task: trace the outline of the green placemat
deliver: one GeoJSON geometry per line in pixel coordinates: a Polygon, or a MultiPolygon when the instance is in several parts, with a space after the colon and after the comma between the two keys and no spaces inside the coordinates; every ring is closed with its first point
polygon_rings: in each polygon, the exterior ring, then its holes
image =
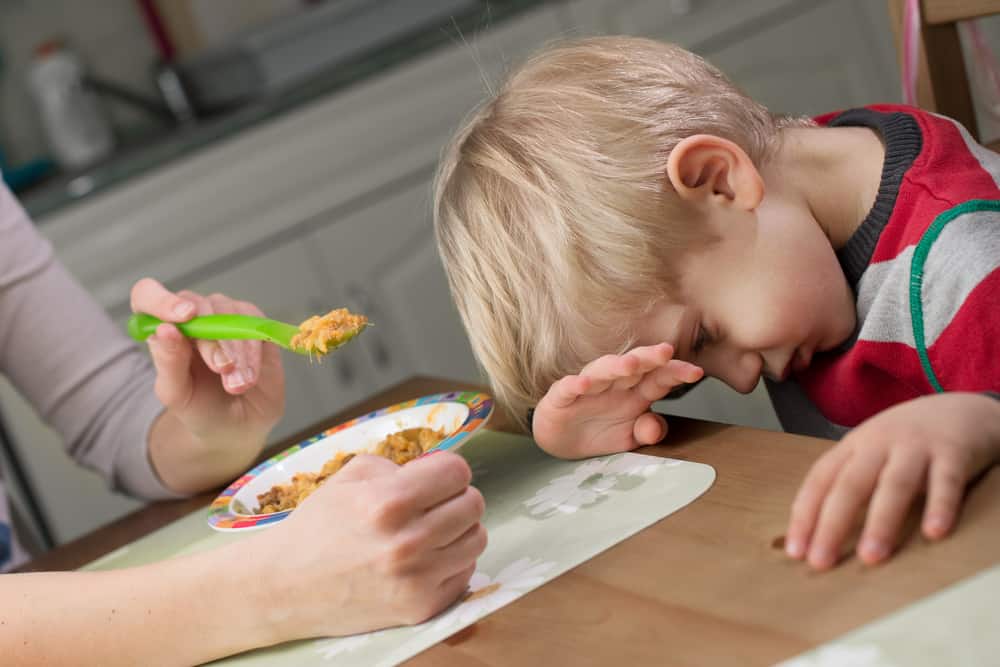
{"type": "Polygon", "coordinates": [[[816,649],[781,663],[778,667],[942,667],[946,666],[981,667],[1000,665],[1000,624],[997,613],[997,600],[1000,596],[1000,564],[962,581],[901,610],[860,628],[816,649]]]}
{"type": "MultiPolygon", "coordinates": [[[[715,470],[707,465],[630,453],[579,461],[567,461],[549,457],[526,437],[483,430],[459,450],[472,466],[474,482],[487,500],[483,522],[489,532],[489,546],[479,560],[469,588],[478,594],[420,625],[340,638],[299,641],[241,654],[212,664],[239,665],[297,665],[330,663],[362,666],[396,665],[690,503],[707,490],[715,479],[715,470]]],[[[207,510],[200,510],[88,565],[83,569],[108,569],[130,566],[210,548],[246,537],[240,533],[216,533],[206,523],[207,510]]]]}

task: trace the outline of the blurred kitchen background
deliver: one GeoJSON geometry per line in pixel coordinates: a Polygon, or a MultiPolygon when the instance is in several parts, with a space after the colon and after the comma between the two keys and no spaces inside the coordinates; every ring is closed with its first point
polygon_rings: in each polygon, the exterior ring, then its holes
{"type": "MultiPolygon", "coordinates": [[[[706,56],[775,111],[804,114],[900,99],[898,70],[885,1],[879,0],[234,0],[0,0],[0,167],[43,234],[52,241],[63,262],[121,325],[128,315],[129,288],[137,278],[151,274],[174,288],[219,291],[256,302],[271,316],[293,322],[343,304],[365,313],[378,323],[354,344],[318,366],[287,358],[289,408],[274,437],[285,437],[407,376],[422,374],[477,381],[480,377],[450,299],[431,235],[430,187],[439,151],[462,118],[511,65],[550,39],[571,35],[624,32],[675,41],[706,56]]],[[[139,506],[110,492],[97,477],[67,461],[58,439],[0,378],[4,472],[15,493],[15,510],[37,549],[65,542],[139,506]]],[[[668,411],[728,422],[779,428],[762,388],[746,398],[708,381],[683,399],[663,407],[668,411]]]]}

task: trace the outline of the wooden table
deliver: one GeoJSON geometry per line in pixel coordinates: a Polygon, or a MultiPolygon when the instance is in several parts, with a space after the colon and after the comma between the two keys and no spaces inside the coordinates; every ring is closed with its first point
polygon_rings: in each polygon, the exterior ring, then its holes
{"type": "MultiPolygon", "coordinates": [[[[928,544],[913,530],[902,552],[881,567],[867,568],[851,557],[830,573],[817,574],[783,556],[779,545],[792,499],[809,465],[831,444],[827,441],[753,429],[673,418],[667,444],[644,448],[641,452],[712,464],[718,475],[714,486],[696,502],[412,659],[408,664],[433,667],[538,664],[749,665],[770,664],[836,637],[992,565],[1000,562],[1000,472],[995,466],[970,491],[956,535],[941,544],[928,544]]],[[[154,504],[47,554],[29,564],[24,570],[71,570],[208,504],[214,492],[183,501],[154,504]]],[[[432,378],[413,378],[302,432],[304,437],[330,425],[409,398],[459,388],[479,388],[432,378]]],[[[496,413],[488,426],[497,430],[512,430],[504,416],[496,413]]],[[[272,453],[302,438],[294,436],[271,448],[272,453]]]]}

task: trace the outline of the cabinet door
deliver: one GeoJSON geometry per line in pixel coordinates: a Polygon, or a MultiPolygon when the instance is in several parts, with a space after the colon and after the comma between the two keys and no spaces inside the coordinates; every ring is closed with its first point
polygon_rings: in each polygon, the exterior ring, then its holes
{"type": "Polygon", "coordinates": [[[430,206],[430,184],[429,180],[399,191],[371,206],[331,222],[313,235],[310,249],[329,282],[341,285],[351,307],[366,313],[375,324],[358,339],[380,388],[416,373],[473,381],[481,379],[465,334],[451,299],[432,233],[430,206]]]}
{"type": "MultiPolygon", "coordinates": [[[[179,285],[171,287],[188,288],[206,294],[217,292],[255,303],[268,317],[292,323],[299,323],[311,314],[319,314],[337,306],[342,298],[320,279],[307,260],[305,247],[301,241],[295,240],[215,273],[194,285],[179,285]]],[[[286,403],[284,417],[270,437],[272,442],[306,427],[367,396],[372,387],[370,378],[360,359],[356,341],[320,361],[282,350],[282,357],[286,378],[286,403]]]]}

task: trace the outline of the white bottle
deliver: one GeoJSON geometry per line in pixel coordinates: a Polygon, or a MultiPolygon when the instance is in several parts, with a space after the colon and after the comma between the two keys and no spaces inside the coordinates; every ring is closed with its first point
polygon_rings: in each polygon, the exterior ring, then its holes
{"type": "Polygon", "coordinates": [[[38,48],[29,72],[29,84],[40,113],[43,126],[56,161],[65,169],[79,169],[90,165],[109,155],[115,147],[112,128],[93,92],[85,88],[83,81],[84,69],[78,57],[71,51],[56,42],[47,42],[38,48]]]}

